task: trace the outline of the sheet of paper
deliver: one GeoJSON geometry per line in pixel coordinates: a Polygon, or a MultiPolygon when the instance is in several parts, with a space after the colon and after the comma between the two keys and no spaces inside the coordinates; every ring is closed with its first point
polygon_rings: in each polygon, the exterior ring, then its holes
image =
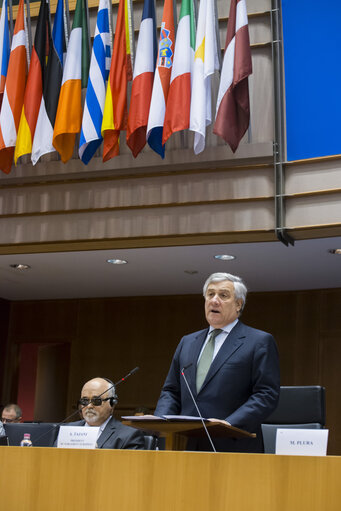
{"type": "Polygon", "coordinates": [[[137,416],[135,415],[131,416],[121,416],[122,421],[123,420],[136,421],[156,421],[165,420],[163,419],[165,418],[152,415],[139,415],[137,416]]]}
{"type": "MultiPolygon", "coordinates": [[[[168,420],[183,421],[199,421],[203,420],[199,417],[197,416],[193,416],[175,415],[164,415],[163,417],[168,420]]],[[[206,420],[205,418],[204,420],[206,420]]]]}

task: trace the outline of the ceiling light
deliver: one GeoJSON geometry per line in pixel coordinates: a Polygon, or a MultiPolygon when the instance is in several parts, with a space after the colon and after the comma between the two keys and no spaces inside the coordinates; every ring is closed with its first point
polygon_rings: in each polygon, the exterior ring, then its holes
{"type": "Polygon", "coordinates": [[[332,249],[328,250],[329,253],[337,255],[341,255],[341,248],[336,248],[338,249],[332,249]]]}
{"type": "Polygon", "coordinates": [[[107,261],[105,262],[112,264],[118,265],[127,264],[127,261],[126,260],[116,259],[107,259],[107,261]]]}
{"type": "Polygon", "coordinates": [[[230,261],[236,259],[236,256],[226,254],[222,254],[220,255],[215,255],[214,258],[219,260],[226,261],[230,261]]]}
{"type": "Polygon", "coordinates": [[[27,270],[31,268],[29,265],[25,264],[20,264],[20,263],[18,264],[11,264],[10,267],[11,267],[18,270],[22,271],[27,270]]]}

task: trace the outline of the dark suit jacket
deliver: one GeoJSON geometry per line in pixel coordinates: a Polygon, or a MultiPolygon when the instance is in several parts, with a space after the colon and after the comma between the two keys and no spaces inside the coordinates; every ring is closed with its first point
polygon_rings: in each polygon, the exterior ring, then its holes
{"type": "MultiPolygon", "coordinates": [[[[144,449],[144,437],[141,431],[131,427],[124,425],[113,417],[109,421],[104,430],[97,440],[97,444],[98,448],[109,449],[144,449]]],[[[85,423],[84,419],[79,421],[66,424],[68,426],[83,426],[85,423]]]]}
{"type": "MultiPolygon", "coordinates": [[[[207,329],[184,336],[178,346],[174,356],[155,411],[155,415],[179,414],[193,416],[198,415],[183,378],[180,373],[182,368],[191,364],[185,371],[188,382],[203,417],[224,419],[234,426],[257,434],[257,439],[213,439],[216,449],[221,451],[250,452],[263,452],[263,444],[261,430],[261,424],[277,405],[280,385],[278,353],[274,338],[268,333],[247,326],[239,321],[229,334],[212,363],[198,395],[196,391],[196,377],[197,359],[209,329],[207,329]]],[[[204,441],[194,442],[187,447],[199,450],[212,450],[208,442],[204,441]]]]}

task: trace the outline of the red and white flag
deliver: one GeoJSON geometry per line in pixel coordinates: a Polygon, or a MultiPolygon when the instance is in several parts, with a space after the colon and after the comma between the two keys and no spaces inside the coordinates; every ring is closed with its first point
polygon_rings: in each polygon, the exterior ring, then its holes
{"type": "Polygon", "coordinates": [[[193,0],[182,0],[179,20],[176,38],[173,63],[164,121],[162,145],[166,142],[173,133],[189,128],[190,118],[191,86],[193,66],[194,65],[195,33],[194,7],[193,0]]]}
{"type": "Polygon", "coordinates": [[[27,71],[26,34],[24,20],[24,1],[20,0],[12,41],[3,101],[0,116],[0,168],[4,173],[9,173],[12,165],[20,119],[24,99],[27,71]]]}
{"type": "Polygon", "coordinates": [[[223,138],[230,146],[234,153],[238,147],[239,143],[249,126],[250,115],[249,98],[248,77],[252,72],[252,67],[247,14],[245,0],[231,0],[224,57],[222,69],[216,109],[216,117],[213,132],[223,138]]]}
{"type": "Polygon", "coordinates": [[[134,157],[138,155],[145,145],[149,111],[152,93],[157,50],[156,27],[156,20],[154,0],[145,0],[140,28],[135,61],[133,80],[128,120],[126,139],[134,157]]]}

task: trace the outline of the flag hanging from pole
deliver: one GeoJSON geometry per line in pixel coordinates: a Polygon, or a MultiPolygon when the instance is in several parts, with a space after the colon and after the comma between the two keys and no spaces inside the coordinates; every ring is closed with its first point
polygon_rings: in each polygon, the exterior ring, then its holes
{"type": "Polygon", "coordinates": [[[53,145],[60,155],[63,162],[65,163],[72,157],[76,134],[80,132],[82,119],[81,89],[86,87],[88,78],[90,57],[89,52],[89,45],[86,0],[77,0],[76,9],[69,41],[58,105],[53,135],[53,145]]]}
{"type": "Polygon", "coordinates": [[[147,138],[149,146],[164,159],[165,147],[162,143],[162,136],[166,106],[173,62],[175,36],[174,19],[173,0],[165,0],[160,33],[159,46],[157,58],[157,66],[154,78],[153,87],[148,119],[147,132],[147,138]]]}
{"type": "Polygon", "coordinates": [[[21,115],[14,156],[15,165],[20,156],[31,153],[35,130],[43,91],[43,83],[46,65],[46,59],[47,55],[50,30],[49,15],[49,8],[46,0],[41,0],[41,2],[37,24],[33,48],[32,49],[30,64],[24,98],[24,102],[21,115]]]}
{"type": "Polygon", "coordinates": [[[63,0],[58,0],[53,29],[52,36],[49,29],[47,36],[49,49],[47,64],[45,71],[43,83],[43,91],[33,142],[31,159],[34,166],[37,163],[40,157],[45,154],[56,151],[52,144],[54,127],[63,73],[63,55],[65,52],[64,11],[63,0]]]}
{"type": "Polygon", "coordinates": [[[219,69],[219,61],[217,49],[216,24],[216,20],[214,0],[201,0],[199,9],[198,22],[196,37],[196,47],[194,59],[194,64],[191,97],[190,124],[190,130],[195,132],[194,139],[194,153],[198,154],[203,151],[205,147],[206,127],[211,124],[212,119],[211,78],[215,71],[219,69]]]}
{"type": "Polygon", "coordinates": [[[79,156],[83,163],[88,164],[103,140],[101,133],[106,86],[110,67],[111,50],[110,45],[109,18],[109,0],[100,0],[98,10],[96,27],[90,65],[89,77],[84,108],[81,133],[79,145],[79,156]]]}
{"type": "Polygon", "coordinates": [[[143,9],[135,60],[133,80],[127,127],[127,144],[130,148],[135,158],[143,148],[146,142],[146,134],[149,110],[152,92],[157,52],[156,23],[154,0],[145,0],[143,9]]]}
{"type": "Polygon", "coordinates": [[[103,161],[107,161],[119,154],[119,138],[121,130],[126,130],[127,126],[127,84],[132,78],[132,69],[130,49],[130,41],[128,13],[128,0],[119,0],[119,4],[117,17],[113,51],[106,94],[101,132],[104,139],[103,150],[103,161]]]}
{"type": "Polygon", "coordinates": [[[11,50],[3,99],[0,115],[0,168],[4,173],[9,173],[12,165],[17,135],[24,98],[27,73],[26,33],[24,19],[24,0],[20,0],[12,41],[11,50]]]}
{"type": "Polygon", "coordinates": [[[252,65],[248,26],[247,12],[245,0],[231,0],[230,10],[227,28],[227,35],[216,109],[216,117],[213,132],[223,138],[230,146],[234,153],[238,147],[239,143],[249,126],[250,115],[249,98],[248,77],[252,72],[252,65]]]}
{"type": "Polygon", "coordinates": [[[167,101],[164,124],[162,144],[164,144],[172,134],[172,133],[189,128],[190,114],[191,83],[194,59],[195,37],[195,26],[193,0],[182,0],[179,21],[176,38],[173,64],[171,76],[171,81],[167,101]]]}
{"type": "Polygon", "coordinates": [[[3,0],[1,12],[0,23],[0,109],[4,92],[10,53],[10,45],[9,30],[8,21],[7,0],[3,0]]]}

